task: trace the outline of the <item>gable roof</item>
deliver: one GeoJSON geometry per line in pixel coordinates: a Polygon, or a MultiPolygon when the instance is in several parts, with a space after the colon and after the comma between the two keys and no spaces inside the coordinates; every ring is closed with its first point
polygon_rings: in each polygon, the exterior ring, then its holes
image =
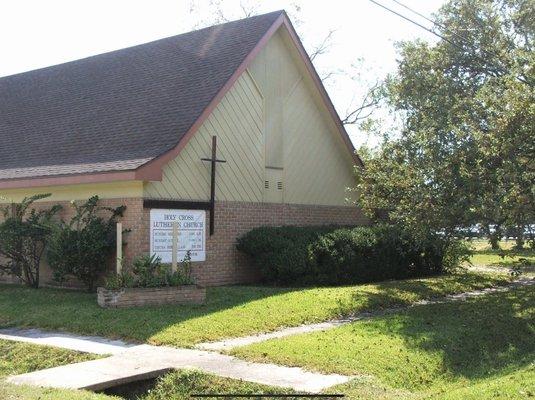
{"type": "Polygon", "coordinates": [[[136,179],[153,180],[161,179],[161,167],[180,151],[254,57],[282,24],[286,25],[337,124],[350,150],[354,149],[314,69],[285,13],[278,11],[199,30],[116,51],[33,71],[0,78],[0,174],[0,188],[136,179]]]}

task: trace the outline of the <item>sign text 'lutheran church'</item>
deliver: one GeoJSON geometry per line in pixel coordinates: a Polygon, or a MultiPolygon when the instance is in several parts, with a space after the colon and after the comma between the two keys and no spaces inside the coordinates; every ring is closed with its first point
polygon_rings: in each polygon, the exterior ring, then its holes
{"type": "Polygon", "coordinates": [[[167,263],[172,261],[173,235],[173,223],[176,222],[178,230],[178,261],[183,260],[189,249],[192,261],[205,261],[206,213],[204,210],[191,210],[151,209],[150,214],[150,250],[151,254],[155,254],[161,258],[162,262],[167,263]]]}

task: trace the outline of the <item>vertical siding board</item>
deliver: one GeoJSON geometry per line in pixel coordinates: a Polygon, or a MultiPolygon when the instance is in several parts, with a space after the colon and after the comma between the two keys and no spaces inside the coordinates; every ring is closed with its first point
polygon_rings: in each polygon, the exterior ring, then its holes
{"type": "Polygon", "coordinates": [[[333,122],[327,113],[316,89],[308,76],[301,73],[305,68],[292,46],[287,46],[283,34],[279,33],[273,37],[249,68],[254,80],[260,87],[265,99],[266,127],[266,166],[283,166],[284,192],[284,202],[302,204],[345,205],[345,187],[353,185],[353,162],[342,144],[333,122]],[[277,165],[278,159],[282,155],[282,165],[277,165]],[[282,142],[283,148],[278,147],[282,142]]]}

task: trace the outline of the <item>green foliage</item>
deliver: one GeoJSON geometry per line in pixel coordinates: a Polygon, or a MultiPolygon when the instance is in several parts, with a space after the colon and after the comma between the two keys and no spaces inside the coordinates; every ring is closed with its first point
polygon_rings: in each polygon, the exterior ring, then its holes
{"type": "Polygon", "coordinates": [[[264,281],[279,284],[293,283],[306,278],[310,268],[308,260],[308,247],[323,234],[333,231],[338,227],[301,227],[287,226],[285,227],[263,227],[255,228],[238,239],[237,248],[252,257],[255,265],[259,268],[264,281]]]}
{"type": "Polygon", "coordinates": [[[35,288],[39,288],[39,275],[41,259],[51,232],[52,218],[60,209],[59,205],[39,210],[30,208],[35,201],[47,198],[51,194],[41,194],[24,198],[20,204],[13,204],[3,208],[4,220],[0,225],[0,260],[4,259],[3,263],[0,263],[0,272],[16,276],[29,286],[35,288]]]}
{"type": "Polygon", "coordinates": [[[132,272],[137,276],[137,284],[142,287],[149,287],[166,286],[167,269],[165,265],[161,263],[161,258],[154,254],[152,255],[143,255],[136,258],[133,262],[132,267],[132,272]]]}
{"type": "Polygon", "coordinates": [[[105,283],[105,288],[115,290],[124,287],[154,287],[177,286],[193,284],[194,282],[191,276],[191,256],[189,250],[176,271],[172,271],[172,265],[161,263],[161,258],[155,255],[142,255],[135,258],[131,267],[123,267],[121,274],[114,274],[106,278],[105,283]]]}
{"type": "Polygon", "coordinates": [[[473,253],[470,247],[466,242],[459,240],[449,240],[444,252],[442,263],[443,269],[446,271],[451,272],[459,270],[463,265],[470,264],[473,253]]]}
{"type": "Polygon", "coordinates": [[[136,283],[135,278],[131,273],[123,268],[123,270],[119,273],[109,275],[104,278],[104,288],[111,290],[118,290],[122,288],[127,288],[134,287],[136,283]]]}
{"type": "Polygon", "coordinates": [[[419,41],[400,43],[398,71],[386,81],[386,100],[399,117],[400,125],[396,132],[384,132],[384,144],[375,152],[364,152],[366,168],[358,173],[357,188],[360,194],[359,203],[371,216],[385,210],[391,221],[425,231],[440,231],[449,236],[454,235],[460,228],[480,223],[490,232],[489,226],[496,226],[498,231],[513,226],[521,239],[525,226],[535,222],[535,204],[533,151],[535,144],[535,59],[532,46],[535,40],[535,9],[532,2],[521,0],[453,0],[447,2],[437,15],[440,25],[436,30],[447,39],[430,44],[419,41]]]}
{"type": "Polygon", "coordinates": [[[320,227],[275,227],[254,229],[238,240],[238,249],[251,256],[261,272],[264,281],[271,283],[289,285],[334,285],[371,282],[390,279],[400,279],[433,275],[453,270],[468,256],[468,249],[462,244],[435,234],[430,234],[425,237],[413,235],[408,231],[395,226],[378,225],[369,227],[346,228],[320,227]]]}
{"type": "Polygon", "coordinates": [[[124,205],[116,208],[101,207],[98,204],[99,200],[98,196],[94,196],[81,204],[70,202],[75,212],[69,223],[62,222],[54,227],[47,251],[47,259],[57,281],[62,282],[69,276],[74,276],[86,285],[88,290],[92,291],[97,280],[106,269],[116,245],[116,222],[123,214],[126,208],[124,205]],[[101,214],[110,214],[104,219],[101,214]]]}

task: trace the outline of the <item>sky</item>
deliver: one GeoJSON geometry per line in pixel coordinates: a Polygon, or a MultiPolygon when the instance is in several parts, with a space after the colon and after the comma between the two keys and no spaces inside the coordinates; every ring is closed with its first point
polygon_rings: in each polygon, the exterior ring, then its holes
{"type": "MultiPolygon", "coordinates": [[[[284,9],[288,12],[306,48],[310,51],[321,42],[333,31],[327,52],[317,57],[314,62],[321,76],[332,73],[324,83],[341,117],[362,99],[367,87],[396,69],[396,52],[394,44],[398,41],[419,39],[433,41],[433,35],[382,9],[368,0],[99,0],[3,0],[0,5],[0,76],[5,76],[148,42],[206,26],[223,19],[233,20],[243,18],[246,12],[261,13],[284,9]]],[[[404,4],[429,17],[441,7],[445,0],[400,0],[404,4]]],[[[346,127],[354,144],[376,144],[377,138],[367,136],[354,125],[346,127]]],[[[421,22],[426,23],[391,0],[377,0],[383,4],[421,22]]]]}

